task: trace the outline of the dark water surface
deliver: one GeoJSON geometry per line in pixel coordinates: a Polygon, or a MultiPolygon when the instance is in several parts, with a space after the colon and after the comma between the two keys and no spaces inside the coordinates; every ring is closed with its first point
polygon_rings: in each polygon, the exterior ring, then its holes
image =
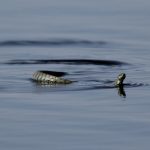
{"type": "Polygon", "coordinates": [[[122,0],[124,1],[115,0],[110,1],[88,0],[84,1],[60,0],[37,0],[26,0],[20,1],[16,0],[8,1],[0,1],[0,17],[1,21],[0,28],[0,149],[7,150],[50,150],[117,150],[149,150],[150,144],[150,77],[150,41],[150,22],[149,18],[150,10],[149,8],[150,4],[149,0],[122,0]],[[32,75],[36,70],[47,70],[64,72],[64,77],[72,80],[77,81],[69,85],[40,85],[31,81],[32,75]],[[120,71],[126,73],[125,85],[122,91],[115,87],[113,83],[120,71]],[[126,93],[123,97],[122,92],[126,93]]]}

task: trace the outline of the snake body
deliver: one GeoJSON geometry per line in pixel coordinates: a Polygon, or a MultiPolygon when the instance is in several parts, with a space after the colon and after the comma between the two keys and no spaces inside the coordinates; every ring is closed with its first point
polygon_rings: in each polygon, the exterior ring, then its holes
{"type": "Polygon", "coordinates": [[[60,77],[63,75],[64,75],[64,73],[51,71],[38,71],[34,73],[33,76],[33,80],[38,82],[42,84],[69,84],[73,82],[73,81],[66,79],[60,77]]]}

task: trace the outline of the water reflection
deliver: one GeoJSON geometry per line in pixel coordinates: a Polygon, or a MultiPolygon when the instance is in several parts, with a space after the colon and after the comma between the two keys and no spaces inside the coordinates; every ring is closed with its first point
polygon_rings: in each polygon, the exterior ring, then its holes
{"type": "Polygon", "coordinates": [[[125,98],[126,97],[126,93],[124,89],[124,85],[120,85],[117,87],[118,93],[118,95],[125,98]]]}

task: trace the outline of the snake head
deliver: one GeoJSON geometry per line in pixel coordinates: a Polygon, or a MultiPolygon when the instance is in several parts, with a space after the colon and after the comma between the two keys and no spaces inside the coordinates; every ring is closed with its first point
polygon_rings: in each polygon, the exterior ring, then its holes
{"type": "Polygon", "coordinates": [[[120,73],[115,81],[115,85],[118,86],[123,85],[123,82],[126,77],[126,74],[125,73],[121,73],[121,75],[120,73]]]}

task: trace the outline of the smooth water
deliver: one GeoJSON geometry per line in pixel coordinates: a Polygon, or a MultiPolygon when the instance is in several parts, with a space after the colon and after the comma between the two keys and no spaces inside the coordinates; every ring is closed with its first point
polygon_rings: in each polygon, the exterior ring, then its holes
{"type": "Polygon", "coordinates": [[[149,61],[150,53],[150,36],[149,32],[150,24],[149,16],[150,12],[149,8],[150,4],[149,0],[110,0],[100,0],[85,0],[54,0],[56,1],[48,0],[23,0],[21,1],[17,0],[9,1],[5,0],[0,2],[0,103],[0,149],[7,150],[40,150],[42,149],[63,150],[134,150],[149,149],[150,143],[150,92],[150,65],[149,61]],[[38,70],[48,70],[66,72],[64,77],[78,82],[68,85],[40,85],[35,83],[31,80],[33,73],[38,70]],[[113,82],[121,71],[127,74],[123,91],[125,95],[120,94],[120,89],[115,88],[113,82]]]}

